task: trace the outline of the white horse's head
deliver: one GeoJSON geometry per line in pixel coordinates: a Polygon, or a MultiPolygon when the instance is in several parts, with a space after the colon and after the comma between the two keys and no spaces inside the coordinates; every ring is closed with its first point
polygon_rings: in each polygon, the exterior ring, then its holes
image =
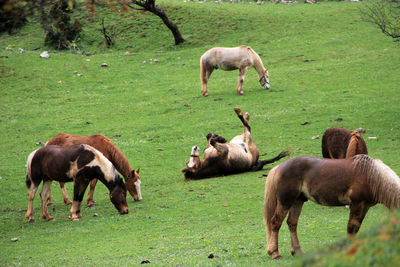
{"type": "Polygon", "coordinates": [[[270,88],[269,77],[269,75],[268,70],[265,70],[262,75],[259,79],[259,81],[262,87],[267,90],[270,88]]]}

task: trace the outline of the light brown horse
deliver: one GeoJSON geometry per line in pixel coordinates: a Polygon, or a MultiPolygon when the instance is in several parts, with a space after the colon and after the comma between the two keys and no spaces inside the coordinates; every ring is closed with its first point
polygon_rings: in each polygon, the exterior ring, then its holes
{"type": "Polygon", "coordinates": [[[35,221],[33,214],[33,201],[39,185],[43,181],[42,189],[40,194],[42,202],[42,218],[49,221],[55,220],[48,212],[47,203],[50,196],[50,188],[53,180],[64,182],[74,181],[74,187],[73,200],[70,212],[71,220],[79,220],[81,216],[80,207],[85,191],[89,183],[92,179],[96,178],[106,185],[110,192],[110,199],[120,214],[128,214],[128,207],[126,201],[126,187],[110,161],[100,152],[94,148],[88,145],[81,145],[64,148],[57,146],[46,146],[32,152],[29,156],[27,162],[27,168],[26,185],[28,189],[28,208],[25,217],[31,222],[35,221]]]}
{"type": "Polygon", "coordinates": [[[220,69],[228,71],[239,69],[239,76],[236,91],[243,96],[243,90],[242,88],[245,75],[248,69],[253,66],[258,74],[258,79],[261,85],[265,89],[269,89],[270,87],[268,70],[264,67],[260,57],[250,46],[240,46],[234,48],[216,47],[209,50],[202,55],[200,59],[200,77],[202,85],[201,93],[205,96],[208,96],[207,87],[208,80],[214,69],[220,69]]]}
{"type": "MultiPolygon", "coordinates": [[[[140,169],[134,170],[130,165],[126,157],[117,147],[112,141],[103,135],[98,134],[90,136],[80,136],[63,133],[60,133],[55,136],[46,143],[46,145],[56,145],[66,147],[82,144],[87,144],[99,150],[116,168],[119,173],[124,177],[128,191],[136,202],[142,199],[141,190],[141,182],[139,174],[140,169]]],[[[90,188],[87,197],[87,206],[93,206],[95,202],[93,199],[93,193],[98,179],[93,179],[90,184],[90,188]]],[[[64,182],[60,182],[60,186],[62,190],[63,200],[66,205],[73,203],[69,199],[64,182]]],[[[49,205],[52,205],[51,200],[49,197],[49,205]]]]}
{"type": "Polygon", "coordinates": [[[207,136],[207,142],[208,146],[204,153],[204,161],[200,160],[199,148],[194,146],[190,157],[186,164],[187,168],[181,169],[186,179],[198,179],[218,176],[249,171],[256,171],[262,169],[265,164],[272,163],[290,154],[288,151],[283,151],[276,157],[272,159],[264,160],[259,161],[259,151],[252,138],[251,133],[251,129],[248,123],[250,118],[249,112],[243,116],[243,112],[239,108],[235,108],[234,110],[244,126],[244,133],[233,138],[229,143],[221,136],[209,133],[207,136]]]}
{"type": "Polygon", "coordinates": [[[367,146],[364,140],[358,131],[351,131],[347,129],[340,127],[329,127],[325,132],[322,138],[322,154],[324,158],[334,158],[339,159],[344,158],[348,158],[358,154],[368,154],[367,146]]]}
{"type": "Polygon", "coordinates": [[[278,236],[280,228],[287,214],[289,214],[287,221],[289,228],[291,240],[291,254],[303,253],[299,241],[297,233],[297,226],[303,203],[308,200],[327,206],[339,206],[350,205],[350,214],[347,229],[348,237],[353,237],[358,231],[369,208],[379,203],[383,204],[390,209],[395,208],[400,208],[400,178],[392,170],[381,161],[364,154],[345,159],[326,159],[309,156],[300,156],[289,160],[273,168],[266,179],[265,192],[264,214],[267,236],[267,252],[274,259],[280,259],[281,255],[278,248],[278,236]]]}

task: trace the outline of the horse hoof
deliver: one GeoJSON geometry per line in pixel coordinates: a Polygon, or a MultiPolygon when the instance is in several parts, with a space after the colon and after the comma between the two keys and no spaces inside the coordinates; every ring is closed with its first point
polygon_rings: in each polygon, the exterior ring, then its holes
{"type": "Polygon", "coordinates": [[[78,221],[81,220],[77,217],[71,217],[71,221],[78,221]]]}
{"type": "Polygon", "coordinates": [[[54,221],[56,220],[52,217],[51,217],[46,220],[48,221],[54,221]]]}
{"type": "Polygon", "coordinates": [[[66,204],[64,205],[68,205],[66,206],[71,205],[72,205],[72,201],[68,200],[67,200],[63,202],[66,204]]]}
{"type": "Polygon", "coordinates": [[[31,220],[30,218],[28,222],[30,223],[34,223],[35,221],[35,219],[31,218],[31,220]]]}
{"type": "Polygon", "coordinates": [[[279,260],[283,257],[279,254],[277,255],[273,255],[272,258],[274,260],[279,260]]]}
{"type": "Polygon", "coordinates": [[[87,206],[88,207],[90,208],[95,207],[95,204],[93,203],[88,203],[87,206]]]}
{"type": "Polygon", "coordinates": [[[52,202],[48,202],[47,205],[48,206],[52,206],[54,204],[52,202]]]}

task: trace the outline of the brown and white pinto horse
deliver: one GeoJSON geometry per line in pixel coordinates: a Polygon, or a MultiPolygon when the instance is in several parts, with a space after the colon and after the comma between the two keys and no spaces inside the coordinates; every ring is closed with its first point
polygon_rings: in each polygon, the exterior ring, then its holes
{"type": "MultiPolygon", "coordinates": [[[[88,144],[101,152],[115,167],[120,174],[124,177],[128,191],[136,202],[142,199],[141,190],[141,182],[139,174],[140,169],[134,170],[129,163],[125,155],[117,147],[112,141],[103,135],[98,134],[90,136],[80,136],[63,133],[60,133],[55,136],[46,143],[46,145],[56,145],[66,147],[84,144],[88,144]]],[[[94,179],[90,182],[90,186],[86,201],[88,206],[93,206],[95,202],[93,199],[93,193],[98,179],[94,179]]],[[[62,190],[63,200],[66,205],[73,203],[69,199],[64,182],[60,182],[60,186],[62,190]]],[[[48,205],[52,205],[50,197],[48,205]]]]}
{"type": "Polygon", "coordinates": [[[73,181],[74,185],[73,200],[70,215],[72,220],[79,220],[81,216],[80,207],[85,191],[90,181],[95,178],[99,179],[109,189],[111,201],[120,214],[128,214],[128,207],[126,201],[126,186],[110,161],[100,152],[94,148],[88,145],[81,145],[64,148],[57,146],[46,146],[32,152],[29,156],[27,162],[27,168],[26,185],[28,189],[28,208],[26,213],[26,217],[30,222],[34,222],[33,209],[33,201],[39,185],[43,181],[42,189],[40,194],[42,201],[42,218],[51,221],[55,220],[49,214],[47,206],[47,202],[50,195],[50,189],[52,181],[66,182],[73,181]]]}
{"type": "Polygon", "coordinates": [[[200,59],[200,77],[202,85],[201,93],[205,96],[208,96],[207,87],[208,80],[214,69],[218,69],[219,68],[227,71],[239,69],[239,76],[236,91],[243,96],[242,84],[243,85],[245,75],[249,67],[254,67],[258,74],[258,79],[261,85],[265,89],[269,89],[270,87],[268,70],[264,67],[261,59],[257,53],[249,46],[240,46],[234,48],[216,47],[209,50],[202,55],[200,59]]]}
{"type": "Polygon", "coordinates": [[[322,154],[324,158],[334,158],[339,159],[344,158],[348,158],[358,154],[368,154],[367,146],[364,140],[358,131],[351,131],[345,128],[339,127],[329,127],[325,132],[322,138],[322,154]]]}
{"type": "Polygon", "coordinates": [[[262,169],[265,164],[272,163],[290,154],[288,151],[283,151],[276,157],[272,159],[264,160],[259,161],[259,152],[251,136],[251,130],[248,122],[250,118],[249,112],[243,116],[243,112],[238,108],[234,108],[235,112],[244,125],[244,133],[235,137],[228,143],[224,137],[209,133],[207,137],[208,148],[204,151],[204,161],[200,160],[199,148],[195,145],[192,149],[190,159],[186,162],[187,168],[181,169],[186,179],[198,179],[250,171],[256,171],[262,169]]]}
{"type": "Polygon", "coordinates": [[[274,259],[280,259],[281,255],[278,249],[278,236],[280,228],[287,214],[289,214],[287,221],[291,238],[291,254],[303,253],[299,241],[297,233],[297,226],[303,203],[308,200],[327,206],[339,206],[350,205],[350,214],[347,229],[348,237],[353,237],[358,231],[369,208],[379,203],[383,204],[390,209],[395,208],[400,208],[400,180],[396,173],[381,161],[364,154],[345,159],[326,159],[309,156],[301,156],[290,159],[272,169],[266,178],[265,193],[264,214],[267,236],[267,252],[274,259]]]}

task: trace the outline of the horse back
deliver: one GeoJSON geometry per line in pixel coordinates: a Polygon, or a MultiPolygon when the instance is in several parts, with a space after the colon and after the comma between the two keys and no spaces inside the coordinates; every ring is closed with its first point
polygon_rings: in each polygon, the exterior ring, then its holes
{"type": "Polygon", "coordinates": [[[81,136],[68,134],[64,133],[60,133],[55,136],[46,143],[46,145],[55,145],[63,147],[77,146],[78,145],[85,144],[89,145],[93,147],[105,155],[109,160],[110,158],[109,145],[112,144],[112,141],[103,135],[99,134],[88,136],[81,136]]]}
{"type": "Polygon", "coordinates": [[[92,151],[86,150],[84,146],[76,146],[64,148],[62,147],[52,145],[48,145],[38,150],[37,150],[31,161],[30,168],[30,175],[33,181],[37,184],[40,180],[45,179],[67,182],[73,180],[74,177],[77,171],[92,161],[95,157],[95,155],[92,151]]]}
{"type": "Polygon", "coordinates": [[[283,203],[290,206],[293,201],[298,198],[307,199],[322,205],[333,206],[342,206],[350,203],[350,199],[358,189],[361,192],[369,190],[365,179],[356,172],[352,163],[352,159],[326,159],[309,156],[299,156],[282,163],[280,169],[280,175],[278,187],[279,193],[282,197],[283,203]]]}

